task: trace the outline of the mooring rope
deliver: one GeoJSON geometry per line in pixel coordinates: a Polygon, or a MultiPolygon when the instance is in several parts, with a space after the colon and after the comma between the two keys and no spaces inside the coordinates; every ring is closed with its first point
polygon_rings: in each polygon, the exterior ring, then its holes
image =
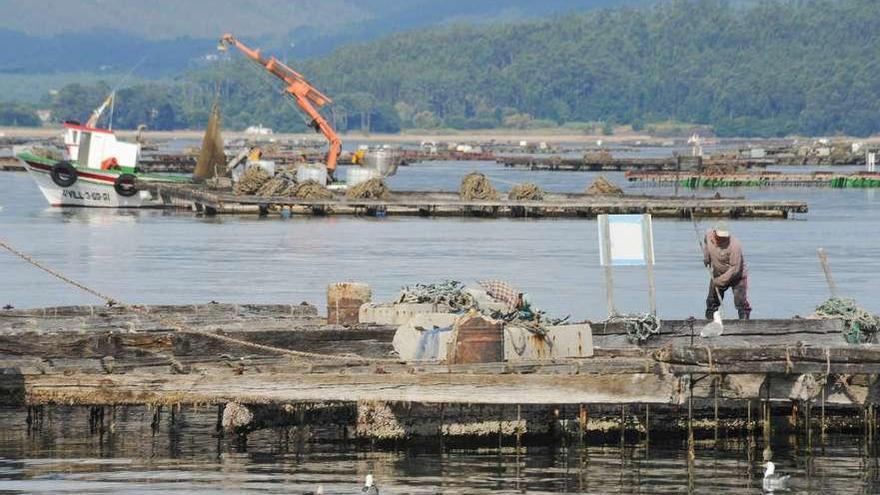
{"type": "Polygon", "coordinates": [[[386,363],[397,362],[399,360],[379,358],[370,358],[358,356],[315,353],[306,351],[300,351],[261,344],[256,343],[223,335],[208,331],[196,329],[172,319],[155,315],[138,306],[124,303],[119,298],[114,298],[76,281],[10,245],[0,238],[0,247],[35,267],[66,283],[103,300],[108,307],[116,306],[139,314],[171,328],[181,333],[201,335],[228,343],[248,347],[254,349],[301,358],[349,362],[379,362],[386,363]]]}

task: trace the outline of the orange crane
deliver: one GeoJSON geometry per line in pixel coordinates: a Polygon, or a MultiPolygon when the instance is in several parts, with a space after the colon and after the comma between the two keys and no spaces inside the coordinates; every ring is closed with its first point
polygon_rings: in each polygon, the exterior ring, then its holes
{"type": "Polygon", "coordinates": [[[310,84],[303,76],[274,57],[264,58],[259,49],[252,49],[245,45],[231,34],[224,34],[220,40],[219,48],[224,51],[231,45],[235,47],[251,60],[260,65],[268,72],[284,82],[286,92],[292,96],[299,108],[311,118],[310,127],[323,134],[329,143],[329,148],[326,158],[326,166],[330,179],[334,178],[336,168],[342,145],[341,140],[331,125],[320,113],[318,109],[332,102],[330,98],[323,94],[310,84]]]}

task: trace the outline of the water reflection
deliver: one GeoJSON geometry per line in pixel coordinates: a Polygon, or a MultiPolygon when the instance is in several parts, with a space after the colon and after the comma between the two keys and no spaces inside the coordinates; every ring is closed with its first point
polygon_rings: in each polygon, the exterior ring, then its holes
{"type": "MultiPolygon", "coordinates": [[[[635,439],[621,443],[583,445],[575,436],[549,444],[518,447],[509,437],[492,447],[493,439],[481,447],[441,447],[438,442],[401,448],[372,448],[341,443],[310,443],[298,438],[294,428],[254,432],[245,442],[216,435],[214,407],[183,407],[172,412],[165,410],[155,429],[151,425],[156,411],[143,408],[118,408],[113,414],[106,412],[103,427],[91,431],[88,409],[52,408],[40,429],[28,432],[23,410],[0,409],[0,424],[7,425],[0,434],[0,493],[210,493],[301,493],[322,484],[327,493],[355,494],[366,473],[374,473],[383,493],[449,494],[516,493],[711,493],[716,494],[761,493],[763,439],[759,436],[739,436],[697,441],[694,462],[689,466],[686,441],[635,439]]],[[[880,488],[877,445],[861,435],[834,435],[809,447],[803,434],[771,437],[777,471],[792,475],[793,493],[810,494],[830,493],[853,494],[876,493],[880,488]]]]}

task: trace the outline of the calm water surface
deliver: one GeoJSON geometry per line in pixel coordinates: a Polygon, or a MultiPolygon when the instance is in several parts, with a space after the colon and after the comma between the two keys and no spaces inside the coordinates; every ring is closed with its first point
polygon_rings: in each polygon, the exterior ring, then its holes
{"type": "MultiPolygon", "coordinates": [[[[322,306],[327,283],[352,280],[372,283],[376,299],[391,299],[404,284],[452,278],[466,282],[500,277],[522,288],[537,306],[560,316],[600,319],[605,315],[604,279],[598,263],[597,226],[594,220],[362,218],[258,218],[251,216],[197,217],[187,212],[49,208],[26,174],[0,173],[0,234],[4,239],[81,281],[125,301],[141,303],[198,303],[206,301],[280,303],[308,301],[322,306]]],[[[880,253],[875,240],[880,228],[880,191],[782,188],[765,190],[723,190],[723,194],[808,201],[811,212],[792,220],[746,220],[731,222],[731,229],[742,241],[749,266],[753,317],[784,317],[808,314],[829,295],[815,251],[824,246],[830,254],[834,276],[843,293],[880,312],[875,283],[880,269],[880,253]]],[[[703,314],[707,282],[692,222],[660,219],[654,223],[658,309],[663,317],[683,317],[703,314]]],[[[596,175],[589,173],[513,171],[490,163],[436,163],[404,168],[388,182],[393,190],[457,190],[462,175],[475,168],[488,174],[501,190],[528,179],[551,191],[581,191],[596,175]]],[[[0,253],[0,303],[21,307],[92,303],[96,300],[62,284],[5,253],[0,253]]],[[[616,305],[624,311],[644,311],[648,307],[645,271],[636,267],[615,271],[616,305]]],[[[672,193],[672,188],[627,187],[637,193],[672,193]]],[[[625,184],[621,173],[607,175],[619,184],[625,184]]],[[[727,301],[727,314],[735,314],[731,301],[727,301]]],[[[713,225],[708,220],[700,225],[701,231],[713,225]]]]}
{"type": "MultiPolygon", "coordinates": [[[[598,259],[596,222],[589,220],[410,219],[198,217],[186,212],[50,209],[25,174],[0,173],[0,237],[73,277],[125,301],[141,303],[199,303],[208,301],[282,303],[308,301],[323,305],[326,284],[350,279],[372,283],[377,300],[392,298],[403,284],[453,278],[464,281],[499,277],[522,287],[537,306],[554,314],[599,319],[605,314],[605,294],[598,259]]],[[[376,474],[384,494],[557,493],[683,493],[760,493],[760,440],[751,453],[742,440],[703,445],[689,483],[685,449],[680,444],[530,448],[519,456],[511,448],[374,450],[333,445],[281,446],[274,431],[253,434],[246,448],[227,445],[213,434],[213,422],[193,415],[180,427],[151,432],[148,418],[121,419],[114,434],[91,435],[84,419],[54,418],[56,427],[28,435],[22,411],[0,411],[0,493],[302,493],[322,483],[328,493],[359,493],[358,483],[369,470],[376,474]]],[[[742,220],[730,223],[746,250],[755,317],[783,317],[808,314],[828,294],[815,249],[826,247],[840,289],[874,311],[880,311],[876,285],[880,256],[875,240],[880,229],[880,198],[874,190],[789,189],[725,190],[723,194],[806,200],[811,212],[789,221],[742,220]]],[[[794,475],[795,493],[880,493],[876,453],[857,436],[834,436],[823,448],[806,449],[797,438],[774,439],[778,470],[794,475]]],[[[662,317],[702,315],[707,280],[691,222],[660,219],[655,222],[657,297],[662,317]]],[[[456,190],[462,176],[473,168],[486,172],[501,190],[528,179],[551,191],[582,191],[595,174],[514,171],[492,164],[437,163],[404,168],[388,183],[393,190],[456,190]]],[[[20,307],[97,303],[92,297],[65,286],[4,252],[0,254],[0,303],[20,307]]],[[[645,272],[636,268],[615,272],[617,305],[628,312],[648,309],[645,272]]],[[[633,192],[672,193],[671,189],[628,188],[633,192]]],[[[607,174],[623,185],[623,174],[607,174]]],[[[736,314],[728,300],[727,314],[736,314]]]]}

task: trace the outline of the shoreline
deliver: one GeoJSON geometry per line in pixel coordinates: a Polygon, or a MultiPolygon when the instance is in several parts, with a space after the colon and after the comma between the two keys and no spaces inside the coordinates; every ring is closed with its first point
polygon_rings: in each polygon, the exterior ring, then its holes
{"type": "MultiPolygon", "coordinates": [[[[486,130],[460,131],[442,130],[433,132],[425,130],[406,131],[396,134],[369,133],[351,133],[339,134],[343,141],[353,141],[373,143],[419,143],[425,141],[436,141],[440,142],[457,141],[466,143],[505,142],[517,143],[523,140],[533,142],[593,144],[597,142],[621,144],[639,141],[643,144],[655,144],[660,145],[664,142],[686,140],[687,136],[657,136],[628,132],[608,136],[599,134],[585,134],[562,129],[545,129],[523,130],[490,129],[486,130]]],[[[869,144],[880,144],[880,134],[864,138],[857,138],[849,136],[788,136],[781,138],[716,137],[710,139],[719,143],[726,142],[764,142],[827,139],[837,142],[842,141],[857,141],[869,144]]],[[[60,136],[61,126],[32,128],[20,127],[0,127],[0,138],[22,138],[45,139],[60,136]]],[[[319,135],[312,133],[279,133],[262,136],[247,134],[242,131],[221,131],[224,139],[251,139],[263,141],[276,140],[323,140],[319,135]]],[[[187,130],[159,131],[145,131],[141,135],[148,140],[201,139],[205,130],[187,130]]],[[[131,139],[138,133],[134,130],[118,130],[117,135],[122,138],[131,139]]]]}

